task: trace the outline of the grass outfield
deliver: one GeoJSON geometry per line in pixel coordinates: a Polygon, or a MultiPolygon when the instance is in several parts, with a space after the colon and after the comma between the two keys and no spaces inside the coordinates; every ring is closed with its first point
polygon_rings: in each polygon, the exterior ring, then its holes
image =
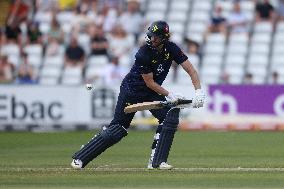
{"type": "Polygon", "coordinates": [[[0,188],[125,188],[239,188],[284,188],[284,133],[268,132],[178,132],[168,161],[175,166],[174,170],[167,171],[149,170],[145,169],[149,155],[153,132],[144,132],[130,131],[129,135],[120,143],[104,153],[83,170],[72,170],[69,166],[73,152],[90,139],[94,132],[45,133],[0,133],[0,188]]]}

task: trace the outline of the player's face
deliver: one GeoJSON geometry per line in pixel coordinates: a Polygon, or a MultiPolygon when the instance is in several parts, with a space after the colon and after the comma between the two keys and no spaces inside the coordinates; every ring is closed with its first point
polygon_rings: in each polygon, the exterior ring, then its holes
{"type": "Polygon", "coordinates": [[[152,44],[155,48],[156,47],[160,46],[162,41],[160,37],[154,36],[152,36],[151,39],[152,44]]]}

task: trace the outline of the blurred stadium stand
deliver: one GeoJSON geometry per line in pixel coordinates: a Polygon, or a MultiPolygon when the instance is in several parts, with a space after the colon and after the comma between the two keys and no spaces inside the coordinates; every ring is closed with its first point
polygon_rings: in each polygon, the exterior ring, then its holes
{"type": "MultiPolygon", "coordinates": [[[[4,16],[8,16],[9,6],[1,1],[0,18],[2,23],[1,28],[1,55],[7,55],[10,62],[17,67],[22,63],[21,55],[24,51],[28,56],[28,62],[38,74],[38,83],[42,85],[77,85],[92,81],[101,82],[100,73],[110,62],[110,57],[114,56],[115,49],[108,49],[108,55],[91,55],[92,28],[102,24],[109,47],[115,38],[117,49],[123,48],[127,50],[118,55],[120,66],[129,69],[133,62],[133,56],[137,48],[144,43],[143,39],[145,30],[151,21],[162,19],[169,23],[173,41],[184,47],[184,51],[188,53],[185,38],[194,41],[200,46],[199,54],[188,54],[193,64],[198,71],[204,84],[216,84],[220,83],[239,84],[243,83],[245,75],[249,73],[253,76],[253,84],[264,84],[271,83],[272,74],[278,73],[278,84],[284,84],[284,20],[275,18],[273,22],[269,20],[255,22],[255,9],[257,1],[243,0],[239,1],[242,14],[246,16],[248,29],[238,33],[233,32],[221,33],[208,33],[208,28],[213,10],[217,5],[222,8],[224,17],[228,19],[234,8],[235,1],[231,0],[132,0],[103,1],[99,0],[94,1],[86,0],[70,1],[70,4],[64,4],[65,0],[59,1],[48,0],[24,1],[19,0],[23,4],[27,2],[28,10],[27,17],[20,21],[14,21],[21,30],[21,39],[10,40],[5,34],[8,28],[3,25],[4,16]],[[84,66],[80,67],[75,64],[72,68],[65,66],[65,50],[69,43],[70,39],[74,34],[77,38],[78,44],[84,49],[86,56],[84,66]],[[134,9],[133,14],[127,14],[139,20],[139,15],[143,17],[138,33],[130,33],[114,35],[113,27],[124,23],[120,23],[120,15],[130,10],[134,9]],[[63,39],[58,41],[58,53],[51,55],[46,53],[47,46],[51,44],[50,39],[57,32],[63,32],[63,39]],[[28,27],[30,22],[36,23],[41,34],[38,41],[32,42],[28,27]],[[134,48],[125,46],[125,42],[134,37],[136,40],[134,48]],[[54,16],[59,25],[58,31],[52,29],[51,24],[54,16]]],[[[165,81],[169,84],[174,83],[183,84],[185,75],[178,69],[176,80],[172,79],[165,81]]],[[[276,16],[278,8],[283,1],[277,0],[270,0],[276,16]]],[[[15,80],[11,83],[17,83],[17,69],[15,69],[15,80]]],[[[170,73],[170,78],[174,77],[174,69],[170,73]]],[[[10,17],[6,18],[7,22],[12,17],[10,12],[10,17]]]]}

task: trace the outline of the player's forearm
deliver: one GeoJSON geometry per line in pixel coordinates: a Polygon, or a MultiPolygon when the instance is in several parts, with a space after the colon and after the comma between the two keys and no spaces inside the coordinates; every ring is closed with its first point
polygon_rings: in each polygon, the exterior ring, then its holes
{"type": "Polygon", "coordinates": [[[191,70],[189,74],[190,76],[195,89],[200,89],[201,87],[200,81],[197,73],[195,69],[191,70]]]}
{"type": "Polygon", "coordinates": [[[149,88],[157,93],[162,95],[167,96],[169,93],[167,90],[155,82],[151,82],[146,84],[148,88],[149,88]]]}
{"type": "Polygon", "coordinates": [[[147,87],[159,94],[166,96],[170,93],[169,92],[157,83],[154,81],[153,77],[153,73],[151,72],[152,73],[142,74],[142,76],[144,81],[147,87]]]}
{"type": "Polygon", "coordinates": [[[200,89],[201,87],[200,80],[197,72],[190,62],[187,59],[187,61],[181,64],[183,68],[189,75],[190,76],[195,89],[200,89]]]}

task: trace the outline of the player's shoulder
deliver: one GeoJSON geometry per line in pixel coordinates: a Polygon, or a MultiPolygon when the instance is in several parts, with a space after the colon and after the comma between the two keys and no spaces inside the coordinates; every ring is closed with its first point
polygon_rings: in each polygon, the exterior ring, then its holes
{"type": "Polygon", "coordinates": [[[149,45],[145,45],[147,44],[140,46],[140,47],[137,52],[136,55],[137,56],[143,56],[144,57],[145,56],[149,56],[151,53],[151,47],[150,49],[149,45]]]}
{"type": "Polygon", "coordinates": [[[175,42],[171,41],[168,41],[166,45],[167,45],[168,48],[177,48],[178,46],[175,42]]]}
{"type": "Polygon", "coordinates": [[[149,45],[145,44],[144,43],[141,47],[140,45],[139,51],[145,52],[150,51],[151,51],[151,47],[149,45]]]}

